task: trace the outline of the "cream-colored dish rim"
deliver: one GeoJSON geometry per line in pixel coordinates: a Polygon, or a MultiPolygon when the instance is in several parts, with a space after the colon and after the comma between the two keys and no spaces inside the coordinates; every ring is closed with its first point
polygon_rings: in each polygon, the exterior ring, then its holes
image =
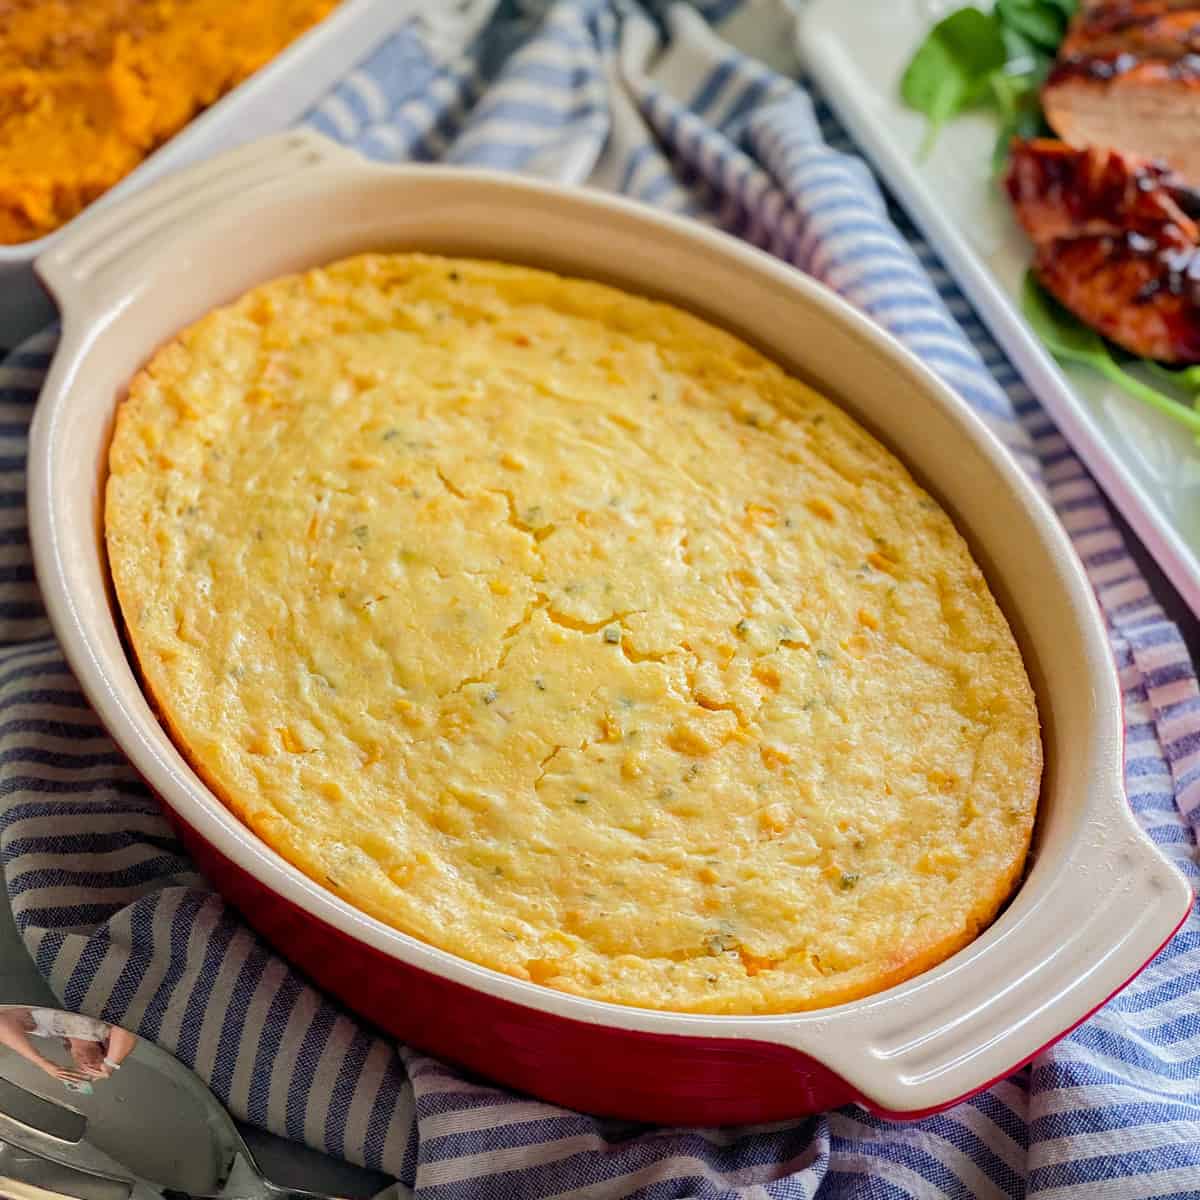
{"type": "Polygon", "coordinates": [[[721,233],[600,192],[557,187],[491,172],[370,165],[314,134],[289,134],[265,140],[162,181],[68,234],[36,266],[63,309],[63,337],[35,415],[29,459],[29,504],[34,559],[51,621],[82,687],[108,729],[155,792],[219,852],[312,916],[406,964],[528,1008],[583,1022],[659,1034],[759,1041],[793,1048],[826,1065],[881,1111],[915,1112],[936,1108],[1003,1075],[1084,1018],[1139,970],[1176,929],[1192,900],[1186,883],[1138,827],[1123,794],[1121,697],[1099,609],[1070,543],[1049,506],[978,417],[905,350],[842,301],[789,267],[721,233]],[[211,307],[265,278],[363,249],[403,246],[533,262],[659,295],[732,328],[822,386],[892,446],[961,523],[1023,645],[1041,706],[1048,755],[1041,824],[1028,877],[1007,909],[984,934],[944,963],[907,983],[866,999],[810,1013],[760,1017],[685,1015],[619,1006],[560,993],[478,966],[389,928],[316,885],[244,828],[190,770],[146,703],[124,652],[108,594],[99,523],[107,428],[122,385],[159,342],[211,307]]]}

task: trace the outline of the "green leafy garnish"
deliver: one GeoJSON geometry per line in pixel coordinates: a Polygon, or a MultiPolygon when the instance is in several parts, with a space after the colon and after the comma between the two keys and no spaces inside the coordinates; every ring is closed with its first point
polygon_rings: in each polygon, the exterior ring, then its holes
{"type": "Polygon", "coordinates": [[[1022,312],[1026,319],[1057,360],[1089,366],[1132,396],[1146,403],[1200,435],[1200,413],[1135,377],[1120,366],[1104,339],[1054,300],[1039,284],[1030,271],[1025,278],[1022,290],[1022,312]]]}
{"type": "Polygon", "coordinates": [[[1003,168],[1012,136],[1034,137],[1046,131],[1039,92],[1079,0],[998,0],[991,14],[971,6],[956,10],[933,27],[912,58],[901,80],[901,95],[907,105],[927,116],[929,124],[920,154],[927,155],[945,123],[969,108],[983,106],[994,108],[1002,125],[994,156],[997,171],[1003,168]]]}
{"type": "MultiPolygon", "coordinates": [[[[991,13],[972,6],[957,9],[935,25],[914,54],[900,82],[903,101],[927,117],[929,125],[920,153],[927,154],[945,123],[972,107],[990,107],[1000,125],[992,166],[997,176],[1005,170],[1013,137],[1032,138],[1051,134],[1041,107],[1040,92],[1080,0],[996,0],[991,13]]],[[[1167,393],[1129,372],[1101,335],[1076,318],[1042,289],[1031,272],[1024,279],[1021,304],[1025,318],[1057,360],[1089,366],[1126,392],[1190,429],[1200,439],[1200,366],[1174,370],[1149,360],[1132,360],[1171,387],[1167,393]]]]}
{"type": "Polygon", "coordinates": [[[999,23],[995,18],[969,6],[954,12],[935,25],[910,62],[901,81],[901,93],[907,105],[927,115],[929,125],[922,151],[927,154],[944,123],[985,96],[991,75],[1003,67],[1008,57],[999,23]]]}
{"type": "Polygon", "coordinates": [[[1072,3],[1059,3],[1054,0],[996,0],[995,12],[998,19],[1005,27],[1022,36],[1039,49],[1050,55],[1056,52],[1064,37],[1069,19],[1076,6],[1072,3]]]}
{"type": "Polygon", "coordinates": [[[1034,72],[1019,74],[1002,73],[992,78],[992,88],[1002,120],[993,153],[992,168],[995,175],[1000,176],[1006,168],[1013,137],[1026,139],[1042,136],[1050,132],[1043,114],[1040,101],[1040,86],[1045,72],[1040,67],[1034,72]]]}
{"type": "Polygon", "coordinates": [[[1200,366],[1181,368],[1170,368],[1160,363],[1148,361],[1144,364],[1152,373],[1186,393],[1190,402],[1194,404],[1200,403],[1200,366]]]}

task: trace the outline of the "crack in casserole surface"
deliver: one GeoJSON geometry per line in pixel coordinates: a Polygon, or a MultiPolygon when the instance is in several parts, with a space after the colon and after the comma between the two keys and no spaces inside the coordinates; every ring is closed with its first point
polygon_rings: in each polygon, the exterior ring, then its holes
{"type": "Polygon", "coordinates": [[[363,256],[264,285],[196,323],[152,358],[119,410],[107,488],[106,535],[119,600],[145,683],[178,744],[221,799],[267,843],[321,884],[374,917],[462,957],[543,985],[614,1002],[675,1010],[752,1013],[819,1007],[876,991],[934,964],[973,938],[1010,894],[1024,862],[1035,814],[1042,759],[1035,701],[1014,639],[958,532],[902,466],[844,413],[739,340],[679,310],[587,282],[508,265],[413,255],[363,256]]]}

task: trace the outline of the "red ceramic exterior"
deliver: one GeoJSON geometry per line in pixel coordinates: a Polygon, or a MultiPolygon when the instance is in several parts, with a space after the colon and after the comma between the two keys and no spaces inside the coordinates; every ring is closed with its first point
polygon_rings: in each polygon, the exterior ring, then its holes
{"type": "Polygon", "coordinates": [[[581,1022],[519,1006],[406,964],[350,937],[284,899],[226,857],[164,805],[195,862],[213,884],[262,936],[321,987],[382,1029],[405,1042],[512,1088],[564,1106],[600,1115],[663,1124],[704,1126],[771,1122],[839,1106],[856,1098],[848,1084],[821,1064],[794,1050],[761,1042],[659,1035],[581,1022]]]}
{"type": "Polygon", "coordinates": [[[884,1117],[912,1120],[952,1107],[1015,1071],[1091,1016],[1109,997],[1049,1043],[968,1094],[923,1111],[893,1112],[866,1101],[843,1079],[804,1053],[778,1045],[748,1040],[661,1035],[577,1021],[525,1007],[454,982],[391,957],[351,937],[286,900],[218,850],[164,803],[163,807],[198,867],[249,924],[318,986],[399,1040],[516,1090],[578,1111],[656,1124],[698,1126],[757,1124],[793,1118],[857,1102],[884,1117]]]}
{"type": "MultiPolygon", "coordinates": [[[[158,796],[160,804],[201,871],[254,929],[321,988],[397,1039],[505,1086],[572,1109],[597,1115],[664,1125],[711,1126],[769,1123],[858,1103],[886,1119],[915,1120],[951,1108],[1013,1073],[1069,1034],[1117,994],[1160,953],[1187,919],[1195,900],[1194,891],[1172,932],[1137,971],[1081,1018],[1037,1050],[972,1091],[933,1108],[903,1112],[888,1110],[868,1101],[845,1080],[803,1052],[774,1044],[747,1040],[662,1035],[577,1021],[518,1005],[407,964],[353,938],[288,901],[216,848],[158,796]]],[[[1122,762],[1128,732],[1121,726],[1122,762]]]]}
{"type": "MultiPolygon", "coordinates": [[[[519,1005],[413,966],[353,938],[287,900],[220,851],[158,796],[160,804],[201,871],[255,930],[322,989],[397,1039],[505,1086],[581,1112],[664,1125],[710,1126],[770,1123],[857,1103],[886,1118],[911,1121],[950,1108],[1011,1074],[1079,1026],[1126,985],[1128,980],[1063,1033],[978,1088],[936,1107],[917,1111],[891,1111],[868,1101],[845,1080],[804,1053],[776,1044],[746,1040],[663,1035],[578,1021],[519,1005]]],[[[1171,940],[1191,910],[1190,902],[1170,935],[1132,978],[1171,940]]]]}

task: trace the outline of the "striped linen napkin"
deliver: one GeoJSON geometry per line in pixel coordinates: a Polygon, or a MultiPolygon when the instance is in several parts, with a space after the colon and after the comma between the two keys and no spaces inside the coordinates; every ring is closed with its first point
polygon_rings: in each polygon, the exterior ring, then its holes
{"type": "MultiPolygon", "coordinates": [[[[89,711],[48,631],[31,572],[22,499],[27,420],[55,342],[48,332],[14,352],[0,371],[0,830],[7,888],[24,942],[64,1006],[131,1027],[194,1066],[235,1114],[257,1125],[396,1176],[423,1197],[866,1198],[915,1197],[1200,1197],[1200,920],[1196,915],[1136,981],[1067,1039],[991,1090],[943,1114],[910,1124],[887,1123],[856,1108],[752,1129],[659,1129],[600,1121],[489,1087],[367,1030],[293,974],[196,875],[155,804],[89,711]]],[[[376,158],[481,164],[605,187],[713,223],[775,254],[837,290],[913,349],[978,410],[1049,495],[1085,564],[1105,611],[1124,690],[1128,795],[1149,834],[1193,881],[1200,790],[1200,694],[1186,649],[1130,558],[1094,484],[919,236],[886,201],[832,117],[787,73],[788,11],[769,0],[714,0],[691,6],[612,0],[462,0],[415,20],[337,88],[307,119],[310,125],[376,158]]]]}

